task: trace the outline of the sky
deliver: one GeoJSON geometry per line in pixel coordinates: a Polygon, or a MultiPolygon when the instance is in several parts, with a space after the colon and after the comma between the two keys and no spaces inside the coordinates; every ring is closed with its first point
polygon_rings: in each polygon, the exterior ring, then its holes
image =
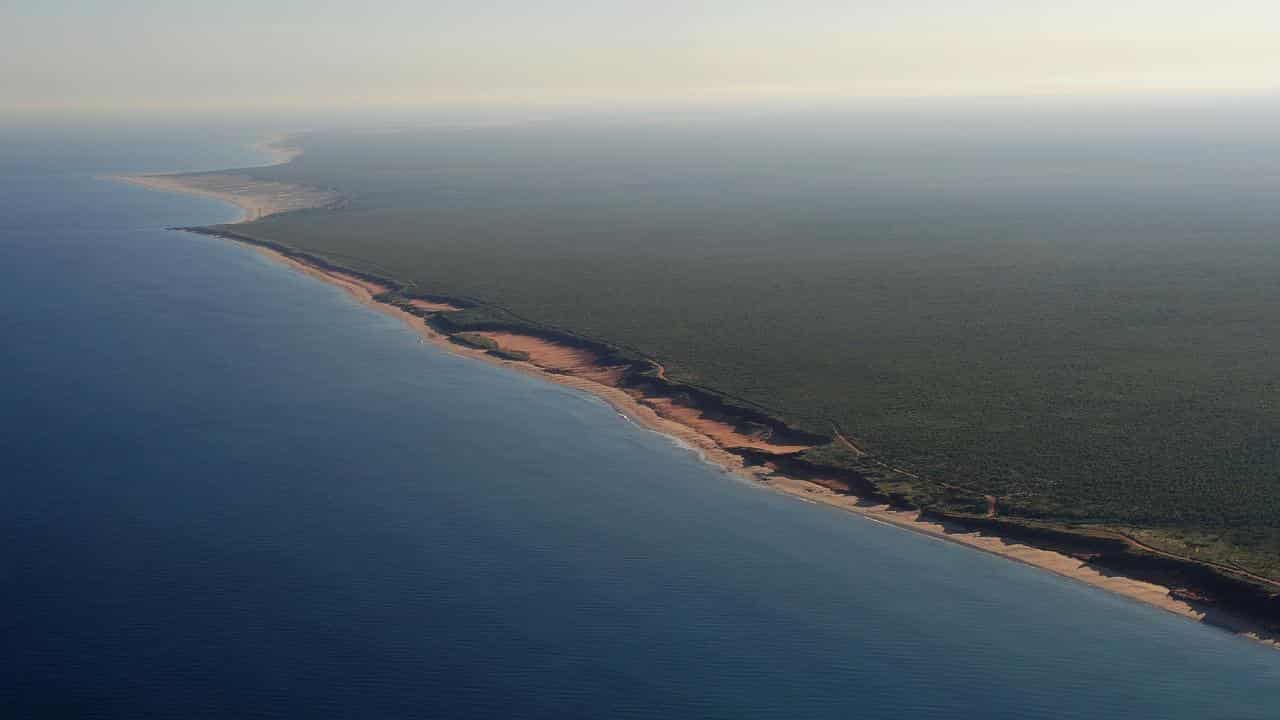
{"type": "Polygon", "coordinates": [[[0,112],[137,112],[324,108],[356,105],[402,107],[475,103],[656,102],[754,98],[815,99],[1275,91],[1280,84],[1280,3],[1275,0],[1152,0],[749,0],[429,0],[411,1],[227,0],[212,2],[122,0],[0,0],[0,112]]]}

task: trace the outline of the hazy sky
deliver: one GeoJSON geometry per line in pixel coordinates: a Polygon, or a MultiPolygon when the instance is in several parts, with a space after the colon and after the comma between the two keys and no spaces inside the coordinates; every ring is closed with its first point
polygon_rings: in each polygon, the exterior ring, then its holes
{"type": "Polygon", "coordinates": [[[786,0],[634,0],[422,0],[418,1],[228,0],[201,2],[126,0],[0,0],[0,111],[297,108],[354,104],[407,106],[472,101],[658,101],[744,97],[844,98],[870,96],[1053,94],[1146,91],[1274,89],[1280,85],[1280,0],[786,0]]]}

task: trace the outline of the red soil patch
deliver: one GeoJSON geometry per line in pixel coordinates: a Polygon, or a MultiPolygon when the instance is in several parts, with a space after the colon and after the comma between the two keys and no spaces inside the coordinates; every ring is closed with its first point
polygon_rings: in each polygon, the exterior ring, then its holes
{"type": "Polygon", "coordinates": [[[596,353],[582,348],[577,348],[527,335],[504,332],[478,332],[474,334],[486,337],[496,342],[502,349],[527,353],[531,364],[550,372],[575,375],[607,385],[616,386],[624,371],[624,367],[606,365],[596,353]]]}
{"type": "Polygon", "coordinates": [[[321,270],[326,274],[331,276],[345,283],[359,287],[368,292],[372,296],[388,292],[392,289],[384,285],[342,272],[326,270],[321,270]]]}
{"type": "Polygon", "coordinates": [[[420,299],[412,299],[408,301],[409,306],[430,312],[444,312],[457,311],[462,309],[447,303],[437,302],[420,299]]]}
{"type": "Polygon", "coordinates": [[[810,449],[810,445],[791,445],[774,443],[767,438],[750,435],[740,432],[728,423],[703,416],[698,409],[677,404],[668,398],[656,397],[643,398],[644,404],[649,405],[661,416],[692,428],[716,441],[720,446],[728,448],[740,447],[775,454],[788,454],[810,449]]]}

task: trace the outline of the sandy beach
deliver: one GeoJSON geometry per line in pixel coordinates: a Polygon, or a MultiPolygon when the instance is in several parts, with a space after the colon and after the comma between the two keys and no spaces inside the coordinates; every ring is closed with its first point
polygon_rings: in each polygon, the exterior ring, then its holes
{"type": "MultiPolygon", "coordinates": [[[[411,300],[414,312],[374,299],[392,289],[355,275],[324,268],[252,243],[255,250],[300,272],[342,288],[356,301],[401,320],[425,341],[459,355],[503,366],[590,393],[606,402],[627,419],[689,447],[708,462],[758,485],[805,501],[833,507],[866,518],[1010,559],[1197,621],[1205,621],[1207,613],[1171,595],[1170,588],[1104,572],[1075,557],[975,531],[960,529],[920,518],[917,512],[897,509],[832,489],[842,485],[837,481],[805,480],[783,476],[765,465],[748,466],[732,448],[747,448],[761,453],[783,455],[805,449],[803,445],[776,445],[767,438],[745,435],[732,426],[664,397],[647,397],[619,386],[624,369],[607,365],[588,350],[566,346],[541,338],[507,332],[482,332],[503,349],[527,354],[528,361],[502,359],[484,350],[462,346],[426,325],[423,316],[457,310],[444,302],[411,300]]],[[[155,189],[214,198],[234,204],[242,210],[244,222],[278,212],[329,205],[337,200],[334,194],[275,183],[259,183],[244,176],[212,174],[122,177],[118,179],[155,189]]],[[[1219,612],[1212,620],[1215,625],[1280,648],[1277,638],[1265,634],[1247,619],[1223,618],[1219,612]]]]}

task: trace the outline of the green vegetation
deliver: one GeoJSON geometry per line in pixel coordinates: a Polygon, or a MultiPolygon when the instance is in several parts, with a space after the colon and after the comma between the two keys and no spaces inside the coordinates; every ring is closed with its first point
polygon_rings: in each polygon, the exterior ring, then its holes
{"type": "Polygon", "coordinates": [[[495,351],[499,349],[498,343],[490,338],[476,333],[466,332],[461,332],[449,336],[453,341],[471,348],[489,351],[495,351]]]}
{"type": "Polygon", "coordinates": [[[470,348],[484,350],[489,354],[507,360],[526,361],[530,358],[527,352],[503,348],[493,339],[483,335],[472,332],[458,332],[448,335],[452,341],[470,348]]]}
{"type": "Polygon", "coordinates": [[[251,171],[261,177],[337,189],[351,199],[343,210],[290,212],[236,230],[406,283],[411,289],[481,302],[453,319],[464,325],[486,319],[564,329],[661,360],[671,378],[706,387],[828,438],[837,428],[885,464],[876,466],[835,444],[805,453],[810,463],[857,469],[922,506],[981,515],[986,494],[998,496],[1001,515],[1025,520],[1132,530],[1153,544],[1280,578],[1280,236],[1272,193],[1240,188],[1242,156],[1185,145],[1159,153],[1144,145],[1117,159],[1117,147],[1055,146],[1033,153],[1025,138],[976,140],[963,134],[808,128],[765,128],[746,123],[728,127],[531,127],[306,138],[306,155],[289,165],[251,171]]]}
{"type": "Polygon", "coordinates": [[[527,352],[516,350],[511,350],[499,347],[488,351],[489,354],[502,359],[518,361],[527,361],[530,357],[527,352]]]}

